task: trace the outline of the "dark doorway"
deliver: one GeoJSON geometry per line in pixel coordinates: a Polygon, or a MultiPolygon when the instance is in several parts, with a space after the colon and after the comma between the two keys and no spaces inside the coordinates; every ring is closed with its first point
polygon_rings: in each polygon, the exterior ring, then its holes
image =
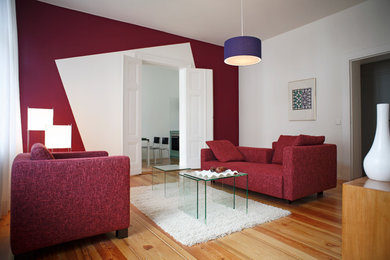
{"type": "Polygon", "coordinates": [[[390,59],[380,61],[362,64],[360,69],[361,71],[361,128],[362,160],[364,158],[370,149],[375,136],[376,126],[376,104],[381,103],[390,103],[390,59]]]}

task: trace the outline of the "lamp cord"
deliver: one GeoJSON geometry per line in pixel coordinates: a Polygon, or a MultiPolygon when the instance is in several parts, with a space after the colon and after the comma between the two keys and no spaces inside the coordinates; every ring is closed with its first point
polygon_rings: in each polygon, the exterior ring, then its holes
{"type": "Polygon", "coordinates": [[[243,0],[241,0],[241,36],[245,35],[243,33],[243,22],[244,24],[243,19],[243,0]]]}

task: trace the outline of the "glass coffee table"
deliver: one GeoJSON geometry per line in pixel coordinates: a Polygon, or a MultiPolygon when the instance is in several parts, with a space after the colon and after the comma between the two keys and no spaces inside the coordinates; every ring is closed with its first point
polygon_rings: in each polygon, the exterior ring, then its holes
{"type": "MultiPolygon", "coordinates": [[[[207,216],[207,184],[215,181],[224,179],[233,178],[233,194],[228,193],[226,194],[231,195],[231,199],[229,198],[228,207],[233,207],[231,208],[236,209],[236,178],[241,177],[246,179],[246,194],[245,207],[246,215],[248,212],[248,174],[244,173],[236,172],[238,173],[225,176],[200,176],[194,172],[180,172],[179,176],[183,178],[183,183],[181,189],[182,189],[181,196],[187,196],[188,191],[188,187],[186,188],[185,180],[191,180],[196,182],[196,187],[189,191],[195,193],[196,199],[190,199],[190,202],[185,202],[186,206],[181,206],[181,209],[190,215],[199,219],[200,215],[200,203],[204,202],[202,209],[204,206],[204,218],[206,224],[207,216]],[[204,182],[204,200],[200,199],[200,187],[199,182],[204,182]]],[[[226,204],[223,205],[227,206],[226,204]]]]}
{"type": "MultiPolygon", "coordinates": [[[[174,172],[191,170],[191,168],[183,167],[179,165],[175,164],[171,165],[167,165],[153,166],[152,169],[152,191],[154,188],[156,183],[163,183],[164,185],[164,196],[166,196],[167,192],[167,173],[170,172],[174,172]],[[161,180],[161,173],[163,173],[163,177],[161,180]]],[[[174,181],[175,183],[176,181],[177,176],[174,181]]]]}

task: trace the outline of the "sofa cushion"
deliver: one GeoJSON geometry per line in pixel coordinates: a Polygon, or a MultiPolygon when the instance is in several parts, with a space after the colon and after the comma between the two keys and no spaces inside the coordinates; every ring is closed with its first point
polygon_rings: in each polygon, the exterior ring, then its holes
{"type": "Polygon", "coordinates": [[[31,160],[45,160],[54,159],[53,155],[52,154],[43,144],[39,143],[36,143],[32,146],[31,151],[31,160]]]}
{"type": "Polygon", "coordinates": [[[294,145],[298,146],[311,145],[318,145],[323,144],[325,140],[325,136],[317,136],[303,135],[299,135],[296,139],[296,140],[294,145]]]}
{"type": "Polygon", "coordinates": [[[283,163],[283,149],[287,146],[291,146],[295,145],[296,140],[298,136],[280,135],[280,136],[276,144],[275,145],[275,151],[272,159],[272,163],[276,163],[281,164],[283,163]]]}
{"type": "Polygon", "coordinates": [[[235,161],[243,161],[244,157],[240,152],[230,141],[226,140],[216,140],[214,141],[207,141],[206,143],[210,148],[214,154],[217,159],[222,162],[235,161]]]}

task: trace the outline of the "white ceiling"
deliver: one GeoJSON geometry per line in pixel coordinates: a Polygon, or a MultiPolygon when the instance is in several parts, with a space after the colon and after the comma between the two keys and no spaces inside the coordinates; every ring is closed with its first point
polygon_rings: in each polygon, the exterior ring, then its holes
{"type": "MultiPolygon", "coordinates": [[[[223,46],[225,39],[241,35],[240,0],[40,0],[43,2],[100,16],[155,29],[223,46]]],[[[362,2],[366,0],[244,0],[244,35],[250,35],[258,37],[263,40],[312,22],[362,2]]]]}

